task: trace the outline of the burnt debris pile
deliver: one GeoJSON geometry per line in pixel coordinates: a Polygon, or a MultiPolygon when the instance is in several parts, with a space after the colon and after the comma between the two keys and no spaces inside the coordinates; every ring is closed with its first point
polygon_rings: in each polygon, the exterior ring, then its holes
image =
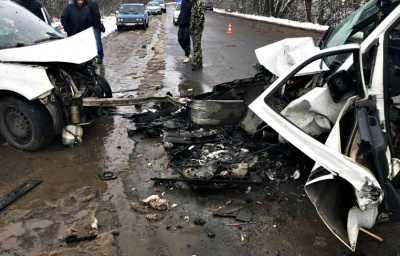
{"type": "Polygon", "coordinates": [[[124,117],[131,119],[135,124],[134,129],[128,129],[128,136],[133,139],[139,133],[143,134],[148,137],[161,139],[170,161],[170,167],[180,176],[169,178],[153,178],[154,181],[183,181],[198,186],[226,186],[242,184],[254,185],[273,180],[278,182],[290,178],[297,166],[298,157],[293,154],[292,148],[288,145],[278,143],[276,139],[267,132],[268,128],[247,106],[264,90],[269,83],[267,77],[262,73],[252,78],[237,80],[215,86],[212,92],[199,95],[186,95],[187,101],[184,105],[161,102],[138,114],[125,114],[124,117]]]}

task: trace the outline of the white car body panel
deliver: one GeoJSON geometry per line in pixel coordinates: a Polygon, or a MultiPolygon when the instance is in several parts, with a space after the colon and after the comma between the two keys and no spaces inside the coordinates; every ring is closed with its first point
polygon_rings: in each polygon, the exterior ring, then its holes
{"type": "MultiPolygon", "coordinates": [[[[284,39],[272,44],[261,47],[255,50],[255,53],[259,63],[262,65],[272,73],[278,77],[285,73],[289,68],[301,62],[306,58],[315,54],[321,51],[319,48],[314,45],[314,40],[310,37],[304,37],[302,38],[290,38],[284,39]]],[[[309,65],[297,74],[298,75],[312,74],[328,70],[327,66],[323,63],[319,62],[316,62],[309,65]]]]}
{"type": "Polygon", "coordinates": [[[35,45],[16,48],[6,49],[0,50],[0,62],[33,62],[37,63],[46,62],[60,62],[80,64],[90,60],[97,56],[97,47],[94,35],[93,28],[89,28],[73,36],[35,45]]]}
{"type": "Polygon", "coordinates": [[[39,66],[35,66],[33,67],[30,65],[7,63],[0,63],[0,90],[4,90],[11,91],[15,92],[23,96],[28,100],[32,100],[50,91],[54,88],[48,77],[46,72],[46,68],[39,66]]]}

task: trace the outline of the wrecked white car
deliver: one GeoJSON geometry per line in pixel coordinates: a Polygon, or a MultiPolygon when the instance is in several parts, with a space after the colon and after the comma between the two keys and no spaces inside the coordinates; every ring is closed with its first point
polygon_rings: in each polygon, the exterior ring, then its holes
{"type": "Polygon", "coordinates": [[[49,144],[55,135],[60,133],[64,127],[71,124],[76,125],[89,124],[96,116],[98,108],[92,107],[83,107],[81,102],[84,97],[91,97],[108,98],[113,96],[110,87],[104,78],[97,74],[94,59],[97,55],[96,43],[92,27],[74,36],[69,38],[41,20],[24,8],[8,0],[0,0],[0,133],[9,144],[19,149],[31,151],[37,150],[49,144]]]}
{"type": "MultiPolygon", "coordinates": [[[[275,55],[275,63],[283,62],[286,68],[269,71],[280,77],[249,106],[273,131],[278,131],[280,142],[288,142],[296,147],[315,162],[305,187],[307,193],[322,219],[333,233],[351,249],[355,250],[359,230],[372,228],[379,218],[391,221],[400,221],[400,196],[397,190],[399,177],[400,113],[399,103],[400,87],[400,1],[382,1],[374,0],[367,3],[336,27],[328,30],[322,39],[319,49],[306,56],[290,54],[296,42],[305,45],[306,39],[295,39],[282,42],[281,53],[275,55]]],[[[257,54],[260,64],[272,56],[263,56],[261,48],[257,54]]]]}

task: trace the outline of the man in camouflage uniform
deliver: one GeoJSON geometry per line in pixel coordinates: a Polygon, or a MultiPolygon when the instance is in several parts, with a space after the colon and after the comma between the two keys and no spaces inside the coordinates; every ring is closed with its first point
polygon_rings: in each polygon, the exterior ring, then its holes
{"type": "Polygon", "coordinates": [[[192,2],[192,7],[190,23],[190,31],[192,39],[193,45],[193,52],[194,56],[192,66],[192,70],[195,71],[201,69],[203,65],[202,54],[201,42],[202,34],[204,27],[205,18],[204,14],[204,10],[203,8],[200,0],[191,0],[192,2]]]}

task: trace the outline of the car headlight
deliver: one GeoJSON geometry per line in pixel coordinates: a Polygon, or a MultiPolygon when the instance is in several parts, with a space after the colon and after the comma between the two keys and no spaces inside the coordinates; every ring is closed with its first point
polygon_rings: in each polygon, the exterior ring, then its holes
{"type": "Polygon", "coordinates": [[[124,19],[120,18],[116,20],[119,22],[123,22],[123,20],[124,19]]]}
{"type": "Polygon", "coordinates": [[[136,18],[136,21],[140,21],[138,22],[142,21],[142,18],[136,18]]]}

